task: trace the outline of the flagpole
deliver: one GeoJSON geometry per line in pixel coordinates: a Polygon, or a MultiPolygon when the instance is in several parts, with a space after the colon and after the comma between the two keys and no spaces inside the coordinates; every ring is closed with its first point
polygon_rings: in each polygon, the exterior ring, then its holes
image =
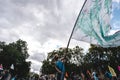
{"type": "Polygon", "coordinates": [[[85,0],[83,5],[82,6],[82,7],[79,13],[76,21],[73,28],[70,36],[68,42],[66,50],[67,49],[66,53],[67,51],[68,53],[68,49],[72,36],[76,25],[80,15],[83,9],[83,8],[85,5],[87,1],[88,0],[85,0]]]}

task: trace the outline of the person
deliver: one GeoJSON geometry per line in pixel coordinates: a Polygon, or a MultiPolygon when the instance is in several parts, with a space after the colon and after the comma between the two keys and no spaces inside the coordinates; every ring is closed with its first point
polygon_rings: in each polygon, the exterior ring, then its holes
{"type": "Polygon", "coordinates": [[[10,80],[11,77],[9,73],[9,69],[8,71],[7,69],[3,71],[3,76],[1,80],[10,80]]]}
{"type": "Polygon", "coordinates": [[[54,59],[53,57],[52,61],[54,64],[58,61],[59,57],[58,54],[55,54],[54,59]]]}
{"type": "Polygon", "coordinates": [[[92,75],[94,80],[99,80],[96,72],[94,71],[93,70],[92,75]]]}
{"type": "Polygon", "coordinates": [[[57,80],[64,80],[65,70],[65,65],[64,64],[65,60],[63,56],[60,60],[58,59],[55,64],[55,68],[57,72],[57,80]]]}
{"type": "Polygon", "coordinates": [[[105,74],[105,78],[110,79],[108,80],[112,80],[112,74],[106,70],[105,74]]]}
{"type": "Polygon", "coordinates": [[[3,72],[4,72],[2,64],[0,64],[0,80],[1,80],[3,76],[3,72]]]}
{"type": "Polygon", "coordinates": [[[16,78],[14,77],[10,80],[16,80],[16,78]]]}

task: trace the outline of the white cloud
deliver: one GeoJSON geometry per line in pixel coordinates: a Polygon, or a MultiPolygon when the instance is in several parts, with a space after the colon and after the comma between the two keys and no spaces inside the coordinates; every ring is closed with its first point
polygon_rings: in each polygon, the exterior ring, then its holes
{"type": "Polygon", "coordinates": [[[33,59],[29,59],[26,61],[31,61],[32,62],[31,69],[30,71],[33,72],[35,72],[39,74],[40,72],[40,68],[42,65],[42,63],[34,60],[33,59]]]}
{"type": "Polygon", "coordinates": [[[119,4],[120,0],[111,0],[114,2],[118,2],[119,4]]]}

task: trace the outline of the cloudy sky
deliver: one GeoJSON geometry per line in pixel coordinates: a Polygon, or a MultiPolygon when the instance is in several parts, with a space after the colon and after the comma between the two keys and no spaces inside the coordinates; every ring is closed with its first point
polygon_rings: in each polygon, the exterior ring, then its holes
{"type": "MultiPolygon", "coordinates": [[[[32,61],[31,70],[32,71],[38,72],[42,63],[40,62],[44,60],[45,58],[46,60],[47,53],[55,49],[57,49],[61,47],[66,47],[68,42],[68,40],[77,17],[84,0],[0,0],[0,41],[4,41],[8,43],[13,42],[19,39],[25,40],[28,44],[28,51],[30,55],[29,59],[28,60],[32,61]]],[[[86,49],[89,47],[89,44],[84,43],[73,40],[71,40],[70,47],[74,47],[77,45],[86,49]]],[[[119,4],[120,0],[113,0],[115,1],[119,4]]]]}
{"type": "MultiPolygon", "coordinates": [[[[41,60],[42,62],[45,58],[46,60],[47,53],[55,49],[57,49],[61,47],[66,47],[70,35],[76,19],[84,0],[0,0],[0,41],[4,41],[8,43],[13,42],[19,39],[25,40],[28,44],[28,51],[30,55],[29,59],[28,60],[32,61],[32,67],[31,65],[32,71],[39,71],[41,64],[41,60]]],[[[80,44],[79,43],[73,40],[72,39],[70,46],[70,47],[74,47],[76,45],[80,44]]],[[[87,48],[89,45],[89,44],[80,43],[81,46],[82,45],[84,44],[85,45],[81,47],[87,48]]]]}

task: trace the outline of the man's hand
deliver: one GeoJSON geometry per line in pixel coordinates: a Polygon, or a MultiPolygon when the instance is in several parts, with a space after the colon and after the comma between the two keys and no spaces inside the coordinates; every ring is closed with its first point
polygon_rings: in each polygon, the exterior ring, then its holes
{"type": "Polygon", "coordinates": [[[62,73],[60,70],[57,72],[62,73]]]}
{"type": "Polygon", "coordinates": [[[62,71],[60,71],[55,65],[55,69],[56,69],[58,73],[62,73],[62,71]]]}

